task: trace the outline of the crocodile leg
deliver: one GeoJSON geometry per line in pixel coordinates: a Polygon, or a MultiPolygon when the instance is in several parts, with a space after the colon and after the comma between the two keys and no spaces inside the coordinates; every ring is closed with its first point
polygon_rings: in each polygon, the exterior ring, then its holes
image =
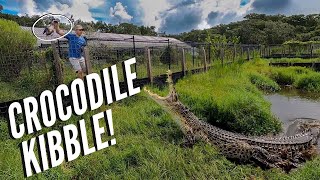
{"type": "Polygon", "coordinates": [[[184,140],[182,144],[182,147],[187,148],[192,148],[196,142],[196,138],[195,137],[191,131],[192,130],[190,130],[186,132],[184,138],[184,140]]]}
{"type": "Polygon", "coordinates": [[[270,154],[268,151],[258,146],[253,146],[253,153],[251,159],[254,163],[259,164],[260,164],[261,167],[264,167],[268,169],[271,168],[276,168],[280,166],[277,166],[275,162],[282,162],[283,160],[278,156],[270,154]]]}

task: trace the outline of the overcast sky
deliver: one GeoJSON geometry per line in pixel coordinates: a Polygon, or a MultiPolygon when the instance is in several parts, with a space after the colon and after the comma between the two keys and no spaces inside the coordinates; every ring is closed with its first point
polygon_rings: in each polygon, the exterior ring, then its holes
{"type": "Polygon", "coordinates": [[[195,29],[201,29],[210,27],[218,24],[241,20],[243,16],[251,12],[271,14],[284,14],[288,15],[295,14],[305,14],[320,13],[320,0],[0,0],[0,4],[3,5],[5,13],[22,15],[27,14],[32,15],[36,14],[57,13],[69,16],[73,14],[76,19],[80,19],[84,21],[96,21],[101,20],[108,23],[117,24],[121,22],[130,22],[138,25],[155,26],[157,30],[172,34],[188,31],[195,29]]]}

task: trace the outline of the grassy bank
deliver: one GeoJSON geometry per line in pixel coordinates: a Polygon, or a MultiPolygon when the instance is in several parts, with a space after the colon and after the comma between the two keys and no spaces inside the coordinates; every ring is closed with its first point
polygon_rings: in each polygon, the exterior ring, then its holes
{"type": "MultiPolygon", "coordinates": [[[[259,168],[248,165],[236,165],[227,160],[215,150],[215,148],[205,143],[199,142],[191,149],[182,148],[180,145],[183,140],[183,136],[179,128],[171,117],[156,104],[148,98],[143,93],[119,103],[112,105],[114,119],[115,135],[118,144],[103,150],[67,163],[34,176],[30,179],[108,179],[184,179],[188,178],[195,179],[248,179],[252,177],[267,179],[310,179],[320,176],[320,159],[316,159],[308,163],[303,167],[289,174],[283,173],[276,169],[272,170],[264,171],[259,168]]],[[[23,178],[22,169],[18,144],[19,140],[10,140],[7,134],[7,129],[5,121],[1,121],[0,124],[1,131],[0,142],[1,147],[0,152],[0,179],[19,179],[23,178]]],[[[74,117],[66,123],[75,123],[78,119],[74,117]]],[[[91,132],[88,136],[91,146],[93,145],[91,132]]],[[[86,114],[83,118],[88,118],[91,114],[86,114]]]]}
{"type": "MultiPolygon", "coordinates": [[[[281,127],[280,123],[272,114],[270,110],[270,103],[265,100],[262,92],[259,91],[256,86],[251,83],[248,75],[244,70],[242,65],[239,64],[235,65],[217,68],[216,68],[204,74],[201,74],[188,77],[183,80],[178,82],[176,86],[182,101],[189,106],[198,116],[202,117],[211,123],[232,131],[240,132],[246,134],[251,134],[258,135],[270,133],[276,133],[280,131],[281,127]]],[[[264,77],[260,79],[260,76],[254,76],[257,86],[264,88],[271,83],[268,87],[277,86],[274,82],[264,77]],[[269,80],[269,82],[264,82],[269,80]]]]}
{"type": "Polygon", "coordinates": [[[279,62],[284,63],[304,63],[302,62],[307,63],[320,62],[320,58],[305,59],[299,58],[277,58],[275,59],[269,59],[270,62],[277,63],[279,62]]]}
{"type": "Polygon", "coordinates": [[[255,60],[257,61],[250,62],[245,65],[246,67],[246,71],[252,73],[258,73],[263,76],[270,78],[276,82],[280,85],[288,85],[301,90],[306,91],[313,92],[317,93],[320,92],[320,73],[313,70],[309,68],[301,67],[272,67],[268,66],[268,61],[262,60],[255,60]]]}

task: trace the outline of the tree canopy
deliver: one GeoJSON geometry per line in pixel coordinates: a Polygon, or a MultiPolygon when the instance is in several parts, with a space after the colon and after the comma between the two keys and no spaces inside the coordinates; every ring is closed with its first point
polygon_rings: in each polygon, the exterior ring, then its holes
{"type": "Polygon", "coordinates": [[[173,36],[183,41],[188,41],[205,42],[206,34],[217,35],[221,35],[226,36],[228,42],[232,42],[233,37],[240,37],[240,43],[247,44],[281,44],[287,41],[292,40],[300,41],[304,42],[309,41],[316,41],[320,40],[320,14],[302,15],[294,15],[290,16],[280,15],[274,15],[258,14],[255,13],[246,15],[242,21],[234,22],[226,25],[224,24],[218,25],[209,29],[203,30],[195,30],[173,36]]]}

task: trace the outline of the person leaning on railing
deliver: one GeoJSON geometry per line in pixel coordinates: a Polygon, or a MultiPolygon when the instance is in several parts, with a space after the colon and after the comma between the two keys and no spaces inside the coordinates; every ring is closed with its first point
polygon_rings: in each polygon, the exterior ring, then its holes
{"type": "Polygon", "coordinates": [[[83,79],[85,72],[86,74],[86,69],[85,60],[83,56],[82,55],[83,50],[82,50],[86,45],[87,43],[85,37],[83,36],[84,32],[84,28],[80,25],[76,25],[75,28],[75,33],[70,33],[66,35],[64,31],[60,29],[59,25],[59,21],[54,23],[54,28],[57,34],[61,35],[59,36],[64,36],[65,34],[65,38],[68,39],[69,47],[69,60],[73,68],[77,74],[79,78],[83,79]]]}

